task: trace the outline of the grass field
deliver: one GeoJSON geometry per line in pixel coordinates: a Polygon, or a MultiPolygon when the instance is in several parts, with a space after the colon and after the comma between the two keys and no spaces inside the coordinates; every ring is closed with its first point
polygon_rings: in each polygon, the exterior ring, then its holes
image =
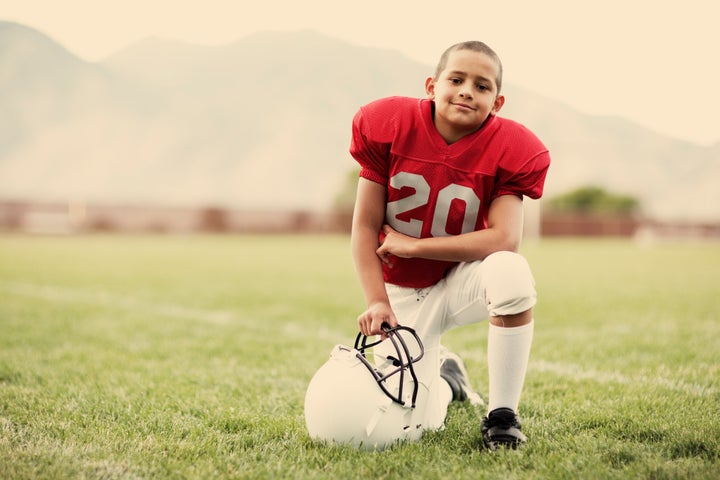
{"type": "MultiPolygon", "coordinates": [[[[446,430],[427,434],[420,443],[396,446],[383,452],[364,452],[312,443],[304,430],[303,401],[306,384],[336,343],[350,343],[355,336],[355,319],[363,305],[350,260],[348,238],[340,236],[38,237],[0,235],[0,479],[114,478],[193,478],[460,479],[469,478],[540,479],[717,478],[720,474],[720,243],[637,245],[627,241],[556,240],[525,244],[523,250],[534,269],[540,297],[532,356],[521,406],[524,429],[531,441],[520,451],[490,453],[479,446],[479,422],[484,413],[464,404],[451,404],[446,430]]],[[[475,386],[486,394],[486,324],[450,331],[444,342],[464,357],[475,386]]]]}

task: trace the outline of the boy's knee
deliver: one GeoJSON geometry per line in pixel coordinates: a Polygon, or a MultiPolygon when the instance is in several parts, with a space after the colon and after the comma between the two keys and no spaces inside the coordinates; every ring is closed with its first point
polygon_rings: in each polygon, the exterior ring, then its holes
{"type": "Polygon", "coordinates": [[[516,315],[531,309],[536,303],[536,293],[534,279],[528,263],[524,257],[514,252],[503,251],[492,254],[484,259],[482,263],[486,302],[488,311],[491,316],[499,316],[516,315]]]}

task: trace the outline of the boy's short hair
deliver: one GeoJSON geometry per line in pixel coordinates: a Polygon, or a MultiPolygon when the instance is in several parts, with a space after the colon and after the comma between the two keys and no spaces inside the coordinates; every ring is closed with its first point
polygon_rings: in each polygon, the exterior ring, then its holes
{"type": "Polygon", "coordinates": [[[495,51],[486,44],[480,41],[473,41],[475,40],[457,43],[447,48],[441,56],[436,68],[433,79],[437,80],[442,71],[445,69],[450,53],[460,50],[470,50],[486,54],[490,58],[495,61],[498,67],[498,73],[496,81],[498,92],[496,93],[500,94],[502,83],[503,68],[501,60],[495,51]]]}

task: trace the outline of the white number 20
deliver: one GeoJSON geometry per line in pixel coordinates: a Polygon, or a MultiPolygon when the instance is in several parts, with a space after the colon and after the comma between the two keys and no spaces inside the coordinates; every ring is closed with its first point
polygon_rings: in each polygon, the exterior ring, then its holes
{"type": "MultiPolygon", "coordinates": [[[[386,209],[386,216],[391,227],[404,234],[419,238],[423,227],[423,221],[419,219],[400,220],[398,216],[411,210],[428,204],[431,190],[429,184],[422,175],[404,172],[399,172],[390,179],[390,186],[395,189],[410,188],[414,189],[414,194],[388,203],[386,209]]],[[[471,188],[455,184],[450,184],[439,191],[432,222],[431,235],[435,237],[450,235],[447,224],[451,206],[454,199],[465,203],[465,208],[461,231],[461,233],[466,233],[474,230],[480,211],[480,200],[471,188]]]]}

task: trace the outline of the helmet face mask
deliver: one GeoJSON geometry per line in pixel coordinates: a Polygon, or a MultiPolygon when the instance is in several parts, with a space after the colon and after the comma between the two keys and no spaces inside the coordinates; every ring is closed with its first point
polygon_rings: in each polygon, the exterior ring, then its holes
{"type": "Polygon", "coordinates": [[[416,440],[422,435],[428,388],[416,377],[414,364],[422,358],[424,351],[421,341],[412,329],[399,326],[385,329],[387,338],[369,343],[367,338],[360,334],[356,338],[354,347],[336,345],[332,351],[329,359],[314,375],[306,391],[304,411],[307,428],[312,438],[333,443],[348,444],[367,449],[381,449],[398,440],[416,440]]]}
{"type": "Polygon", "coordinates": [[[384,340],[379,340],[368,344],[366,336],[361,333],[357,335],[354,346],[358,352],[357,357],[368,369],[377,382],[380,388],[391,400],[403,406],[407,403],[403,399],[404,377],[406,369],[411,376],[413,383],[413,391],[411,399],[411,408],[415,408],[419,387],[413,364],[421,359],[424,354],[424,349],[421,341],[413,329],[397,325],[397,327],[383,329],[388,337],[384,340]],[[367,350],[379,345],[385,341],[389,341],[394,348],[396,356],[388,355],[385,359],[390,361],[394,368],[390,369],[386,368],[381,370],[372,366],[365,356],[367,350]],[[401,335],[396,334],[401,331],[407,331],[412,337],[419,348],[419,354],[413,357],[407,344],[401,335]],[[393,394],[386,386],[387,380],[394,375],[399,375],[399,386],[397,394],[393,394]]]}

